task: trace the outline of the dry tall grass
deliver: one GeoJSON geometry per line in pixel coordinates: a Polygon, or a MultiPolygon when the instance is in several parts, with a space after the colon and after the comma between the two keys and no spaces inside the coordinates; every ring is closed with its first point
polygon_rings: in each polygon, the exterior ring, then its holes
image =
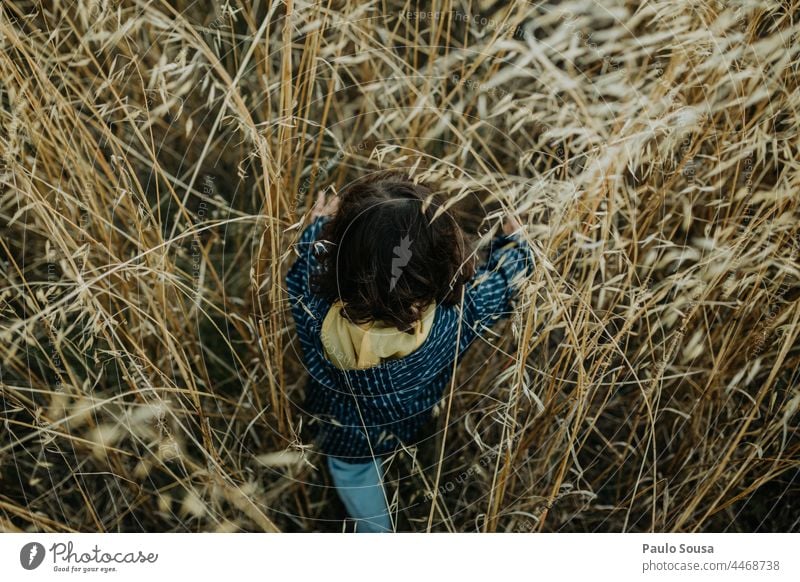
{"type": "Polygon", "coordinates": [[[328,531],[340,528],[335,497],[301,429],[302,368],[281,282],[313,193],[380,167],[411,167],[421,177],[436,177],[455,202],[478,199],[489,212],[484,231],[512,212],[521,218],[539,260],[514,318],[497,329],[498,342],[471,347],[427,439],[391,460],[388,485],[404,529],[418,531],[791,531],[800,529],[799,345],[800,294],[798,22],[800,3],[745,0],[724,3],[704,1],[438,2],[356,1],[20,0],[0,7],[0,145],[2,156],[0,267],[0,529],[8,531],[328,531]]]}

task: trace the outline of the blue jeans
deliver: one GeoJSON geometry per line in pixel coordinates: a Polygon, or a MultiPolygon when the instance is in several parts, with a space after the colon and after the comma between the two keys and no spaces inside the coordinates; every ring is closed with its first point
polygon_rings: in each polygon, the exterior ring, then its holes
{"type": "Polygon", "coordinates": [[[357,533],[391,532],[393,530],[383,486],[383,466],[380,458],[361,463],[353,463],[344,461],[335,457],[328,456],[327,460],[329,469],[338,493],[350,517],[355,521],[357,533]]]}

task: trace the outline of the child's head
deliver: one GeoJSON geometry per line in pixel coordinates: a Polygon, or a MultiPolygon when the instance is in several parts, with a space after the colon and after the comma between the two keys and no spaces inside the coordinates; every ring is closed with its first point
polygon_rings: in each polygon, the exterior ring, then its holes
{"type": "Polygon", "coordinates": [[[338,210],[321,232],[320,240],[325,242],[325,249],[317,254],[322,266],[321,273],[314,278],[315,291],[331,301],[339,299],[344,303],[343,313],[351,322],[362,323],[372,320],[381,320],[407,332],[431,302],[447,305],[460,300],[462,286],[473,274],[473,262],[469,254],[462,229],[442,207],[443,200],[427,186],[414,183],[405,175],[392,171],[356,181],[341,192],[338,210]]]}

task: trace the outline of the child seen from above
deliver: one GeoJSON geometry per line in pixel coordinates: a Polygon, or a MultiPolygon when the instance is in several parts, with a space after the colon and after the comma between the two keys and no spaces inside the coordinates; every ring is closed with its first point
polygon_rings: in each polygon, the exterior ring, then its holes
{"type": "Polygon", "coordinates": [[[357,532],[382,532],[394,530],[383,485],[383,460],[402,444],[411,446],[452,378],[454,361],[495,322],[511,312],[519,281],[533,269],[533,252],[519,234],[521,227],[514,219],[508,219],[490,245],[487,263],[477,268],[461,228],[444,206],[443,198],[426,185],[414,182],[405,174],[390,171],[358,180],[326,204],[320,194],[309,226],[302,232],[297,249],[299,256],[285,278],[305,367],[309,373],[304,406],[318,447],[325,454],[332,479],[357,532]]]}

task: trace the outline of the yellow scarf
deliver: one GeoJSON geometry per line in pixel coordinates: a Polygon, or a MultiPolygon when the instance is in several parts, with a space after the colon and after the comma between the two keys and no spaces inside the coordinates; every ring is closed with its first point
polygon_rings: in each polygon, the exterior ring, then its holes
{"type": "Polygon", "coordinates": [[[413,325],[413,333],[407,333],[381,322],[374,321],[363,324],[355,324],[346,319],[341,313],[343,305],[341,301],[335,301],[322,322],[321,337],[326,357],[340,369],[366,368],[378,365],[383,359],[404,357],[420,347],[425,340],[434,321],[435,303],[431,303],[423,312],[422,318],[413,325]]]}

